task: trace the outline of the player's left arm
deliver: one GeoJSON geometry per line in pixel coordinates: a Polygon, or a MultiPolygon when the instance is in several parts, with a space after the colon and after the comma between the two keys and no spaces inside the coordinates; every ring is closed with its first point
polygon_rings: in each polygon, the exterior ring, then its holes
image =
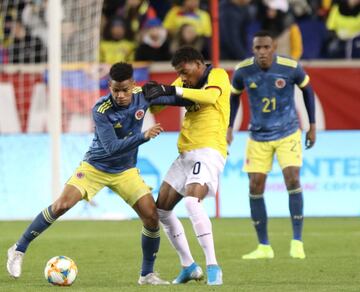
{"type": "Polygon", "coordinates": [[[213,69],[210,73],[208,77],[208,82],[204,89],[195,89],[179,87],[176,87],[176,94],[181,97],[186,98],[194,102],[201,104],[215,104],[217,100],[225,90],[224,86],[230,86],[229,77],[225,70],[221,69],[213,69]]]}
{"type": "Polygon", "coordinates": [[[295,82],[299,87],[303,94],[304,101],[305,105],[308,115],[310,127],[306,134],[305,146],[307,150],[308,149],[314,146],[316,139],[316,131],[315,108],[315,99],[314,92],[310,83],[310,78],[305,72],[299,63],[295,71],[295,82]]]}
{"type": "Polygon", "coordinates": [[[150,102],[150,106],[166,105],[177,106],[191,106],[195,103],[187,99],[179,97],[180,96],[173,96],[161,96],[151,100],[150,102]]]}
{"type": "Polygon", "coordinates": [[[145,99],[149,101],[150,107],[150,113],[157,113],[161,111],[166,108],[166,105],[175,106],[191,106],[195,104],[191,101],[177,96],[175,90],[172,92],[166,92],[170,95],[165,94],[165,91],[163,96],[157,96],[157,92],[159,87],[160,86],[164,88],[169,87],[175,88],[174,86],[178,85],[181,79],[176,79],[172,84],[172,86],[168,86],[160,85],[155,81],[151,81],[144,85],[142,88],[145,99]],[[152,96],[155,98],[148,98],[152,96]]]}
{"type": "Polygon", "coordinates": [[[199,89],[183,88],[182,85],[176,84],[176,82],[171,85],[157,84],[158,85],[148,84],[143,86],[143,90],[145,98],[149,100],[157,98],[161,96],[171,96],[175,95],[179,97],[184,98],[199,104],[215,104],[217,100],[221,95],[224,90],[224,86],[229,86],[229,79],[227,74],[225,70],[220,69],[216,69],[211,71],[209,75],[207,84],[204,89],[199,89]]]}

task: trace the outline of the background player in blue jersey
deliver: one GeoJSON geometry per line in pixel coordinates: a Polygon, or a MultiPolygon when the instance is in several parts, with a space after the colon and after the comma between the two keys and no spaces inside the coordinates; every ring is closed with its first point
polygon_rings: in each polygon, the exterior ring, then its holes
{"type": "Polygon", "coordinates": [[[268,238],[267,225],[267,214],[263,196],[267,174],[272,168],[273,158],[276,153],[282,171],[289,196],[289,206],[293,230],[293,238],[290,245],[290,257],[304,259],[305,255],[302,239],[303,215],[303,196],[299,178],[299,173],[302,162],[301,135],[298,117],[295,106],[294,95],[294,84],[301,89],[309,119],[310,127],[306,134],[305,148],[310,148],[314,145],[316,136],[315,127],[315,115],[314,94],[309,82],[309,78],[298,62],[291,59],[275,55],[275,44],[269,32],[262,31],[255,34],[253,41],[253,49],[254,57],[244,60],[237,66],[232,79],[232,89],[230,122],[227,137],[229,145],[233,138],[232,134],[234,121],[239,105],[239,96],[245,88],[249,97],[251,116],[249,128],[250,136],[247,143],[244,170],[249,176],[249,189],[251,216],[257,233],[259,244],[256,250],[243,256],[243,259],[273,258],[274,254],[268,238]]]}
{"type": "Polygon", "coordinates": [[[154,262],[159,248],[160,240],[159,221],[155,203],[149,187],[145,184],[136,167],[138,146],[159,135],[163,130],[159,123],[145,131],[141,132],[145,112],[153,104],[189,105],[194,103],[175,97],[163,97],[150,101],[146,101],[140,87],[136,87],[133,78],[133,69],[131,65],[126,63],[118,63],[111,66],[109,85],[110,93],[99,100],[92,109],[92,113],[95,125],[95,134],[91,145],[83,160],[72,176],[67,182],[61,195],[54,203],[40,213],[29,226],[18,241],[8,250],[7,270],[12,277],[16,278],[20,277],[23,258],[29,244],[58,218],[83,199],[90,201],[103,187],[107,186],[120,196],[136,211],[143,223],[142,238],[142,245],[143,259],[141,273],[138,284],[168,284],[170,283],[159,278],[153,271],[154,262]]]}

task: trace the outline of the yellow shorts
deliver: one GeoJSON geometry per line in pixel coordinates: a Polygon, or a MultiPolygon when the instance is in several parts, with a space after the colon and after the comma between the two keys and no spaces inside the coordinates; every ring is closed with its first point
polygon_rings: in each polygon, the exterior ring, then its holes
{"type": "Polygon", "coordinates": [[[271,171],[272,167],[274,154],[277,156],[281,169],[291,166],[301,167],[302,165],[301,131],[297,130],[296,132],[288,136],[278,140],[261,142],[253,140],[249,137],[246,146],[246,155],[243,168],[243,171],[250,173],[264,173],[266,174],[271,171]]]}
{"type": "Polygon", "coordinates": [[[83,161],[70,178],[66,184],[74,186],[79,189],[84,200],[90,201],[103,187],[107,186],[116,193],[131,206],[132,206],[143,196],[147,194],[151,194],[151,188],[145,184],[144,180],[141,177],[137,168],[132,168],[122,172],[114,174],[101,171],[97,169],[88,163],[83,161]]]}

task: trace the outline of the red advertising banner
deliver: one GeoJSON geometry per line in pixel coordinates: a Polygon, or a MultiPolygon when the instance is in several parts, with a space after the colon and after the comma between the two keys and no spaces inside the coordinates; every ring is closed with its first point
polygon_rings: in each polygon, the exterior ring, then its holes
{"type": "MultiPolygon", "coordinates": [[[[337,64],[334,68],[330,65],[322,66],[304,66],[309,76],[316,95],[316,113],[317,123],[320,129],[335,130],[343,130],[360,129],[360,66],[345,67],[337,64]]],[[[48,94],[45,87],[44,74],[27,72],[22,74],[17,71],[4,73],[0,69],[0,91],[1,95],[0,102],[0,133],[33,132],[30,125],[37,125],[37,131],[46,131],[46,127],[38,125],[45,122],[37,121],[38,110],[46,111],[47,98],[48,94]]],[[[182,108],[169,107],[154,116],[155,121],[161,123],[166,131],[176,131],[180,130],[183,114],[182,108]]],[[[82,100],[75,112],[64,107],[63,112],[78,114],[85,104],[89,108],[97,97],[91,94],[88,103],[83,100],[87,96],[82,92],[84,88],[73,88],[63,87],[64,96],[63,105],[68,106],[72,100],[82,100]],[[75,89],[76,94],[72,97],[75,89]]],[[[147,77],[160,83],[171,84],[176,78],[175,72],[170,68],[159,73],[152,69],[147,77]]],[[[248,102],[245,93],[242,97],[241,117],[236,127],[241,130],[246,130],[249,120],[248,102]]],[[[306,112],[298,108],[300,120],[306,124],[306,112]]],[[[300,91],[295,93],[296,99],[302,100],[300,91]]],[[[98,94],[92,82],[91,86],[94,93],[98,94]]],[[[64,131],[71,132],[71,128],[65,126],[64,131]]],[[[87,127],[84,132],[91,131],[91,127],[87,127]]],[[[231,79],[232,70],[227,70],[231,79]]],[[[101,94],[106,94],[106,90],[101,90],[101,94]]],[[[82,111],[89,113],[91,108],[82,111]]],[[[71,123],[64,121],[64,126],[71,123]]],[[[64,115],[65,120],[70,115],[64,115]]],[[[74,120],[76,125],[78,120],[74,120]]],[[[83,127],[79,124],[78,128],[83,127]]]]}

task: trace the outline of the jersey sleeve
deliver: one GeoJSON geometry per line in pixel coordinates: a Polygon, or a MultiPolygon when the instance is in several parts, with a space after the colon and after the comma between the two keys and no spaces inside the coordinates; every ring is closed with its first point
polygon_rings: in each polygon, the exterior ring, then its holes
{"type": "Polygon", "coordinates": [[[217,100],[223,92],[227,92],[225,86],[229,86],[229,78],[225,70],[217,68],[218,69],[213,69],[210,73],[208,77],[208,81],[204,89],[197,89],[183,88],[183,97],[200,104],[215,104],[217,100]]]}
{"type": "Polygon", "coordinates": [[[231,93],[236,94],[241,94],[244,89],[244,83],[242,73],[240,69],[236,69],[234,73],[232,78],[231,87],[231,93]]]}
{"type": "Polygon", "coordinates": [[[308,75],[306,73],[302,67],[299,63],[297,63],[297,67],[295,69],[294,76],[294,80],[295,84],[297,84],[300,88],[304,88],[305,86],[309,84],[310,79],[308,75]]]}
{"type": "Polygon", "coordinates": [[[93,111],[93,117],[98,136],[102,145],[107,153],[114,154],[115,152],[124,151],[124,152],[137,147],[143,143],[148,141],[148,139],[145,139],[144,133],[139,133],[129,137],[122,139],[120,139],[117,137],[113,126],[105,114],[97,111],[93,111]]]}
{"type": "Polygon", "coordinates": [[[191,106],[195,104],[191,101],[184,98],[182,98],[178,96],[161,96],[156,98],[155,98],[150,101],[150,105],[153,106],[165,105],[178,106],[191,106]]]}

